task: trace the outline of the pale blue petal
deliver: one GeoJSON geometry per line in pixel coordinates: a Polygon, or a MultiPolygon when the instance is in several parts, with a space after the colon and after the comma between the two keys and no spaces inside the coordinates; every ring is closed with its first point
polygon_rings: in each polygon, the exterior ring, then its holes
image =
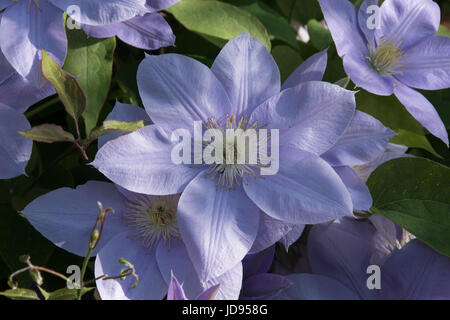
{"type": "Polygon", "coordinates": [[[134,192],[155,195],[164,195],[180,193],[185,187],[202,169],[200,168],[192,168],[188,165],[183,164],[177,165],[173,163],[171,159],[172,143],[160,130],[156,125],[150,125],[131,133],[120,137],[106,143],[98,152],[95,159],[91,164],[111,180],[122,187],[134,192]]]}
{"type": "Polygon", "coordinates": [[[285,277],[280,275],[274,274],[264,273],[266,274],[258,274],[244,280],[242,287],[241,299],[248,300],[260,300],[273,297],[279,294],[283,291],[290,287],[290,286],[294,284],[285,277]]]}
{"type": "Polygon", "coordinates": [[[439,115],[431,103],[419,92],[400,83],[397,83],[395,87],[395,94],[411,115],[417,120],[432,134],[440,139],[448,145],[449,144],[448,133],[439,115]]]}
{"type": "Polygon", "coordinates": [[[359,296],[354,292],[336,280],[332,278],[324,276],[312,274],[291,274],[286,277],[292,284],[292,285],[277,295],[269,299],[276,300],[360,300],[359,296]]]}
{"type": "Polygon", "coordinates": [[[371,261],[372,254],[376,251],[375,246],[376,229],[367,221],[363,221],[350,218],[344,218],[326,226],[313,226],[308,237],[308,254],[310,263],[313,273],[323,275],[337,280],[347,287],[351,289],[363,299],[372,299],[374,292],[368,289],[366,284],[368,276],[366,272],[368,266],[372,264],[371,261]]]}
{"type": "Polygon", "coordinates": [[[431,90],[436,90],[445,89],[450,87],[450,37],[444,36],[432,36],[423,41],[418,45],[409,50],[407,54],[407,59],[404,66],[401,69],[401,73],[396,74],[396,78],[408,86],[420,89],[431,90]]]}
{"type": "Polygon", "coordinates": [[[186,188],[182,194],[178,207],[178,221],[181,234],[190,256],[199,276],[200,280],[205,281],[218,277],[232,268],[243,259],[250,249],[256,236],[259,219],[259,210],[245,194],[241,187],[229,190],[222,188],[217,189],[216,182],[200,173],[186,188]]]}
{"type": "Polygon", "coordinates": [[[197,275],[194,267],[190,259],[183,242],[179,239],[173,238],[168,244],[161,240],[156,250],[156,259],[162,276],[168,285],[170,284],[172,272],[175,275],[181,284],[186,295],[191,299],[199,295],[203,290],[202,285],[197,275]]]}
{"type": "Polygon", "coordinates": [[[269,98],[280,92],[280,73],[277,64],[267,49],[260,41],[255,38],[251,37],[247,32],[234,38],[227,43],[216,58],[211,69],[212,71],[222,83],[226,90],[232,106],[231,113],[235,113],[238,117],[242,115],[250,115],[253,109],[269,98]]]}
{"type": "Polygon", "coordinates": [[[261,211],[258,233],[250,251],[250,253],[256,253],[268,248],[272,246],[287,234],[291,231],[294,226],[292,223],[287,223],[273,218],[267,215],[261,211]]]}
{"type": "Polygon", "coordinates": [[[413,240],[400,250],[395,250],[381,268],[381,278],[382,290],[380,294],[380,299],[411,300],[446,300],[450,299],[450,264],[450,258],[440,254],[418,240],[413,240]]]}
{"type": "Polygon", "coordinates": [[[137,16],[129,20],[113,24],[100,26],[82,25],[83,30],[91,37],[100,38],[106,38],[116,36],[126,43],[132,46],[146,50],[155,50],[163,47],[172,46],[175,41],[175,37],[169,25],[159,13],[149,13],[143,16],[137,16]]]}
{"type": "Polygon", "coordinates": [[[372,198],[370,192],[368,188],[364,182],[352,168],[344,166],[339,167],[334,167],[335,170],[340,177],[342,181],[345,185],[351,196],[353,202],[353,206],[355,210],[362,211],[368,211],[372,206],[372,198]]]}
{"type": "Polygon", "coordinates": [[[191,58],[176,54],[166,54],[157,56],[147,56],[141,63],[138,70],[137,79],[140,94],[145,107],[151,119],[169,135],[176,129],[189,129],[193,132],[194,121],[207,122],[209,118],[214,117],[218,120],[223,120],[232,109],[227,95],[221,83],[207,66],[191,58]]]}
{"type": "Polygon", "coordinates": [[[135,278],[131,276],[122,281],[118,279],[108,280],[97,280],[96,283],[98,292],[103,300],[160,300],[167,294],[168,286],[160,274],[157,263],[154,250],[150,250],[141,245],[141,241],[131,239],[126,232],[117,235],[104,246],[97,255],[95,263],[95,274],[96,278],[106,274],[110,276],[115,276],[120,275],[121,270],[128,268],[117,261],[122,257],[135,266],[136,273],[139,277],[139,281],[136,288],[132,288],[135,284],[135,278]]]}
{"type": "Polygon", "coordinates": [[[138,15],[142,15],[150,11],[146,6],[146,0],[78,0],[75,3],[74,0],[51,0],[53,4],[62,10],[68,12],[73,19],[78,22],[83,24],[100,25],[110,24],[128,20],[138,15]],[[74,5],[78,6],[79,10],[74,10],[70,8],[74,5]]]}
{"type": "Polygon", "coordinates": [[[351,52],[355,52],[362,51],[367,48],[365,40],[362,34],[360,33],[358,23],[357,10],[349,0],[319,0],[320,5],[326,21],[331,33],[339,55],[342,57],[351,52]]]}
{"type": "Polygon", "coordinates": [[[58,64],[62,65],[66,55],[67,49],[67,41],[64,27],[62,11],[57,8],[47,1],[43,1],[39,2],[40,8],[39,10],[33,2],[29,6],[29,1],[21,1],[9,8],[4,12],[0,25],[0,47],[4,55],[15,70],[21,75],[26,78],[34,85],[41,88],[46,82],[42,75],[40,62],[41,56],[41,49],[45,49],[58,64]]]}
{"type": "Polygon", "coordinates": [[[113,184],[104,182],[90,181],[84,185],[80,186],[75,189],[63,188],[52,191],[32,201],[22,212],[33,226],[48,239],[58,246],[62,248],[78,255],[83,256],[87,253],[89,240],[99,212],[99,208],[97,202],[100,201],[105,209],[110,208],[114,209],[114,214],[109,214],[107,218],[99,244],[94,252],[98,251],[105,244],[114,236],[127,229],[121,220],[121,216],[126,210],[125,198],[119,193],[113,184]]]}
{"type": "Polygon", "coordinates": [[[390,77],[385,77],[378,74],[369,64],[367,58],[369,52],[354,52],[346,55],[343,59],[344,69],[356,86],[365,89],[365,90],[377,95],[387,96],[392,95],[394,88],[394,80],[390,77]]]}
{"type": "Polygon", "coordinates": [[[32,140],[24,137],[17,132],[20,131],[28,131],[31,127],[28,121],[23,114],[5,105],[0,104],[0,179],[9,179],[25,173],[25,168],[31,156],[32,148],[32,140]]]}
{"type": "Polygon", "coordinates": [[[344,132],[353,118],[356,106],[354,92],[350,91],[329,83],[316,81],[310,81],[285,90],[265,102],[254,110],[250,118],[250,123],[257,121],[258,125],[269,129],[280,129],[280,146],[291,146],[320,155],[330,149],[344,132]]]}
{"type": "Polygon", "coordinates": [[[247,194],[261,210],[273,218],[286,222],[296,224],[312,224],[326,222],[347,215],[352,215],[353,207],[351,197],[342,181],[333,169],[323,160],[314,154],[298,150],[291,149],[280,152],[280,171],[274,175],[266,175],[249,181],[244,187],[247,194]]]}
{"type": "Polygon", "coordinates": [[[360,111],[356,111],[354,118],[343,134],[332,148],[325,153],[321,157],[333,166],[352,166],[361,165],[372,161],[379,157],[385,152],[388,142],[396,133],[383,125],[380,121],[369,115],[360,111]]]}
{"type": "Polygon", "coordinates": [[[431,0],[385,0],[381,6],[380,15],[381,13],[381,28],[375,30],[375,34],[379,43],[382,37],[385,39],[392,39],[396,41],[401,41],[401,47],[407,49],[417,44],[422,40],[432,35],[437,32],[440,24],[440,9],[438,4],[431,0]]]}

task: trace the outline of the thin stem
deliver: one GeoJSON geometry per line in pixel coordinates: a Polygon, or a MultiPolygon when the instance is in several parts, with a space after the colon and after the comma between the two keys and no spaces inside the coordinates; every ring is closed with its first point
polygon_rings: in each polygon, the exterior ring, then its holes
{"type": "Polygon", "coordinates": [[[47,273],[52,274],[66,281],[70,280],[65,276],[62,274],[57,272],[43,267],[37,266],[33,266],[33,269],[36,269],[47,273]]]}
{"type": "MultiPolygon", "coordinates": [[[[85,258],[83,262],[80,278],[82,283],[82,287],[83,287],[84,283],[84,278],[89,260],[92,252],[93,250],[94,249],[90,247],[85,258]]],[[[81,287],[79,290],[78,288],[77,300],[81,300],[81,287]]]]}
{"type": "Polygon", "coordinates": [[[289,24],[293,23],[292,22],[294,11],[297,0],[293,0],[289,11],[289,24]]]}

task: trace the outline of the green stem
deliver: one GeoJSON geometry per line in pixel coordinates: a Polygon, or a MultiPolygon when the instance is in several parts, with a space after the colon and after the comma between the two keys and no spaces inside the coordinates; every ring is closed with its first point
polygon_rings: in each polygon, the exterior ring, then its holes
{"type": "MultiPolygon", "coordinates": [[[[81,280],[81,287],[83,287],[84,285],[84,279],[87,267],[93,248],[89,248],[89,249],[85,258],[83,262],[80,278],[81,280]]],[[[81,300],[81,288],[78,290],[77,300],[81,300]]]]}

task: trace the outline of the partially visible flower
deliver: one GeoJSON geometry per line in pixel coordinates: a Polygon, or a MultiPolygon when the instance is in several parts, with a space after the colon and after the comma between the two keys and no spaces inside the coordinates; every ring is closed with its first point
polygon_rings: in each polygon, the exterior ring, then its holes
{"type": "MultiPolygon", "coordinates": [[[[388,159],[385,154],[388,142],[396,133],[384,126],[380,121],[361,111],[356,111],[351,121],[346,128],[344,132],[329,150],[320,155],[335,171],[340,177],[351,196],[354,210],[363,211],[369,210],[372,205],[372,199],[363,177],[359,175],[361,170],[368,170],[375,165],[379,165],[382,159],[388,159]]],[[[276,241],[280,241],[285,245],[286,249],[299,238],[303,231],[305,225],[288,223],[273,218],[262,213],[258,235],[249,253],[258,252],[270,246],[276,241]]],[[[290,75],[283,85],[283,89],[292,88],[308,81],[318,81],[322,80],[327,64],[327,54],[326,50],[312,56],[290,75]]]]}
{"type": "Polygon", "coordinates": [[[9,179],[17,176],[25,172],[25,168],[31,155],[32,147],[32,141],[20,135],[17,131],[26,131],[32,128],[23,114],[7,106],[0,103],[0,179],[9,179]]]}
{"type": "Polygon", "coordinates": [[[388,246],[384,244],[392,242],[381,234],[369,220],[359,220],[344,218],[336,221],[330,225],[321,225],[313,226],[308,239],[308,255],[313,274],[293,274],[287,277],[295,284],[279,294],[276,299],[406,299],[411,300],[420,299],[450,299],[450,258],[440,254],[418,240],[413,239],[399,227],[395,237],[400,245],[388,246]],[[366,272],[370,265],[377,265],[380,269],[380,289],[369,289],[366,282],[371,274],[366,272]]]}
{"type": "Polygon", "coordinates": [[[438,31],[440,20],[440,9],[437,3],[430,0],[385,0],[378,11],[370,11],[377,16],[371,16],[367,11],[369,6],[378,4],[378,0],[365,0],[358,11],[348,0],[319,0],[326,21],[333,37],[338,53],[343,60],[345,70],[355,84],[374,94],[386,96],[394,94],[412,115],[429,131],[448,145],[449,141],[447,131],[438,114],[431,103],[420,93],[413,89],[434,90],[450,88],[450,37],[433,35],[438,31]]]}
{"type": "MultiPolygon", "coordinates": [[[[183,287],[176,278],[173,274],[172,274],[167,296],[167,300],[189,300],[186,296],[183,287]]],[[[218,285],[212,286],[213,287],[207,289],[198,295],[195,300],[214,300],[217,294],[220,284],[216,284],[218,285]]]]}
{"type": "Polygon", "coordinates": [[[119,258],[123,258],[132,263],[139,278],[139,284],[134,289],[135,279],[131,277],[121,280],[97,280],[97,288],[102,299],[161,299],[166,295],[171,279],[172,270],[184,283],[184,288],[189,296],[197,296],[207,288],[220,283],[217,295],[217,299],[237,299],[241,287],[242,267],[240,263],[219,277],[202,283],[198,278],[180,235],[177,220],[177,208],[179,195],[163,196],[151,196],[133,193],[109,183],[91,181],[74,190],[69,188],[58,189],[42,196],[32,202],[23,210],[23,214],[38,231],[55,244],[68,251],[81,256],[86,254],[92,228],[97,218],[98,211],[97,202],[101,202],[104,208],[112,208],[115,212],[108,216],[98,245],[94,252],[97,256],[95,263],[95,276],[99,277],[106,274],[110,276],[119,275],[123,266],[118,263],[119,258]]]}
{"type": "Polygon", "coordinates": [[[148,0],[148,6],[150,12],[143,15],[139,15],[125,21],[104,25],[95,25],[83,24],[82,28],[88,35],[97,38],[105,38],[115,36],[128,44],[141,49],[152,50],[174,45],[175,40],[175,36],[172,31],[170,26],[162,16],[156,10],[164,10],[180,0],[158,0],[160,1],[148,0]]]}
{"type": "Polygon", "coordinates": [[[244,277],[240,299],[243,300],[259,300],[269,298],[278,294],[290,286],[291,282],[283,276],[272,273],[268,273],[274,259],[275,247],[274,245],[258,253],[247,255],[243,261],[243,265],[244,277]]]}
{"type": "MultiPolygon", "coordinates": [[[[219,276],[240,262],[249,251],[256,237],[262,212],[274,219],[294,224],[317,223],[352,214],[352,201],[344,185],[332,168],[319,156],[330,149],[346,129],[355,112],[354,93],[332,84],[316,81],[310,81],[281,91],[279,69],[264,44],[245,33],[229,41],[221,51],[211,69],[193,59],[175,54],[147,56],[140,65],[138,72],[139,91],[147,112],[154,124],[108,142],[98,152],[92,164],[115,183],[133,192],[158,195],[182,193],[178,209],[180,232],[201,281],[219,276]],[[177,164],[172,162],[171,155],[179,141],[172,141],[170,137],[174,130],[183,129],[192,134],[195,120],[201,122],[204,129],[213,127],[222,132],[229,128],[279,130],[279,155],[273,160],[280,167],[275,175],[261,175],[262,166],[248,163],[242,164],[177,164]]],[[[274,135],[272,141],[278,142],[274,135]]]]}
{"type": "Polygon", "coordinates": [[[0,10],[5,9],[0,18],[0,48],[7,60],[16,71],[33,85],[40,88],[47,83],[41,72],[41,65],[42,49],[46,50],[52,58],[61,66],[64,62],[67,51],[67,41],[64,24],[63,14],[66,10],[74,21],[81,24],[89,35],[102,38],[116,35],[124,41],[139,48],[148,49],[157,49],[163,46],[173,45],[175,39],[170,27],[156,11],[167,8],[178,1],[171,0],[40,0],[2,0],[0,4],[0,10]]]}
{"type": "Polygon", "coordinates": [[[49,85],[39,90],[33,86],[14,71],[0,51],[0,135],[2,138],[0,140],[0,179],[9,179],[25,173],[25,168],[31,155],[32,149],[32,140],[26,138],[20,135],[17,131],[26,131],[31,128],[29,122],[23,114],[29,107],[38,101],[50,95],[54,94],[54,89],[49,85]]]}

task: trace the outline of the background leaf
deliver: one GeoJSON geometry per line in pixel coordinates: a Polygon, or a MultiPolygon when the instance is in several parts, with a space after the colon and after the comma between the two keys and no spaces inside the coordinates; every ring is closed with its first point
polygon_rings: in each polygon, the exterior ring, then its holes
{"type": "Polygon", "coordinates": [[[42,71],[44,76],[54,87],[59,97],[63,103],[68,114],[70,114],[74,120],[78,119],[84,111],[86,107],[86,98],[77,81],[69,74],[65,71],[42,49],[42,71]]]}
{"type": "Polygon", "coordinates": [[[372,211],[385,216],[404,228],[439,252],[450,256],[450,168],[424,158],[401,158],[384,163],[372,173],[368,181],[368,185],[373,198],[373,206],[372,211]]]}
{"type": "Polygon", "coordinates": [[[249,13],[241,9],[227,3],[211,0],[183,0],[166,10],[175,16],[176,19],[188,29],[197,33],[219,47],[223,47],[226,42],[231,39],[240,34],[248,31],[250,35],[260,40],[270,51],[271,45],[269,34],[263,24],[255,17],[249,13]]]}
{"type": "Polygon", "coordinates": [[[63,68],[75,77],[86,96],[87,106],[82,116],[84,120],[86,136],[88,136],[90,132],[97,124],[101,110],[106,100],[111,83],[113,60],[113,56],[116,45],[116,41],[115,37],[104,39],[100,39],[89,37],[81,30],[67,30],[68,44],[68,53],[63,68]]]}

